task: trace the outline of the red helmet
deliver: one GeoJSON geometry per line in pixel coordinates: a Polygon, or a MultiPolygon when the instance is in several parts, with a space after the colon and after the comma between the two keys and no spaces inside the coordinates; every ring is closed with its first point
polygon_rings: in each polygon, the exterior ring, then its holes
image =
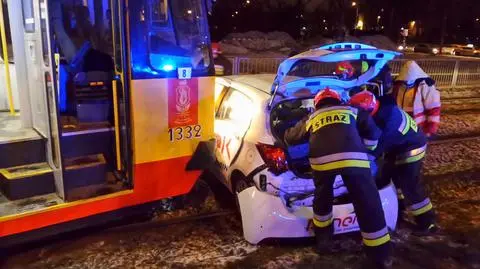
{"type": "Polygon", "coordinates": [[[371,112],[371,115],[373,115],[377,112],[379,104],[378,103],[374,94],[368,91],[365,90],[358,93],[351,97],[349,104],[354,105],[352,106],[357,106],[371,112]]]}
{"type": "Polygon", "coordinates": [[[353,77],[355,69],[354,68],[351,64],[351,63],[347,61],[344,61],[339,63],[338,62],[335,73],[338,75],[343,75],[347,78],[353,77]]]}
{"type": "Polygon", "coordinates": [[[335,100],[341,101],[341,98],[339,93],[333,90],[332,90],[328,87],[325,88],[317,93],[314,99],[314,106],[317,107],[320,102],[325,99],[330,98],[337,99],[335,100]]]}
{"type": "Polygon", "coordinates": [[[215,54],[221,54],[222,52],[220,46],[220,44],[218,43],[212,43],[211,45],[212,49],[212,53],[215,54]]]}

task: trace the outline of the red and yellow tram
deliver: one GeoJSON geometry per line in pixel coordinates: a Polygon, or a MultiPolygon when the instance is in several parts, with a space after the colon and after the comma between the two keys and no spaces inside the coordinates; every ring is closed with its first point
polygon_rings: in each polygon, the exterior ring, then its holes
{"type": "Polygon", "coordinates": [[[109,216],[122,216],[126,210],[136,210],[136,206],[189,193],[201,173],[191,160],[200,143],[213,139],[214,99],[214,69],[211,52],[207,16],[211,2],[203,0],[98,0],[73,1],[53,0],[3,0],[0,20],[2,33],[2,57],[0,64],[2,75],[0,94],[6,95],[0,112],[0,160],[0,244],[5,245],[34,237],[43,236],[77,228],[91,221],[101,221],[109,216]]]}

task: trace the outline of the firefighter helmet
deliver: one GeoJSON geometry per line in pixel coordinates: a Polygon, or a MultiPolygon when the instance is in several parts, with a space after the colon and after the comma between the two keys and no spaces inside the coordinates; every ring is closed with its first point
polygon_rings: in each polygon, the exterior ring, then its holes
{"type": "Polygon", "coordinates": [[[214,42],[214,43],[211,44],[212,52],[214,54],[220,54],[222,53],[221,48],[219,43],[214,42]]]}
{"type": "Polygon", "coordinates": [[[347,79],[352,77],[354,74],[355,70],[351,63],[347,61],[344,61],[337,64],[335,73],[338,75],[342,76],[343,79],[347,79]]]}
{"type": "Polygon", "coordinates": [[[339,100],[337,101],[341,101],[341,98],[339,93],[333,90],[332,90],[328,87],[327,87],[324,89],[319,91],[316,95],[314,99],[314,106],[316,107],[324,100],[329,98],[339,100]]]}
{"type": "Polygon", "coordinates": [[[372,114],[370,115],[373,115],[377,112],[379,105],[374,94],[366,90],[364,90],[352,96],[349,102],[350,105],[357,106],[366,110],[372,114]]]}

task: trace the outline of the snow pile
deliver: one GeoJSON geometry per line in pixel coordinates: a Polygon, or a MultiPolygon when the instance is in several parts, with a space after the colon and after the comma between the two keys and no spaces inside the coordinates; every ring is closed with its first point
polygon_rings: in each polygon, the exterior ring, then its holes
{"type": "MultiPolygon", "coordinates": [[[[315,36],[306,41],[304,45],[300,44],[287,33],[283,32],[273,32],[265,33],[258,31],[250,31],[243,33],[230,33],[220,42],[222,47],[223,52],[227,55],[244,55],[270,57],[277,57],[286,56],[293,52],[299,52],[324,45],[338,42],[333,39],[322,36],[315,36]]],[[[387,37],[382,35],[375,35],[371,36],[365,36],[359,37],[351,36],[347,36],[345,41],[362,43],[375,46],[381,49],[394,50],[396,49],[396,44],[387,37]]]]}
{"type": "Polygon", "coordinates": [[[299,47],[297,43],[288,33],[282,32],[275,32],[265,33],[257,31],[251,31],[243,33],[232,33],[226,36],[221,42],[222,49],[225,54],[233,55],[242,54],[252,54],[264,52],[268,52],[281,55],[287,54],[299,47]]]}

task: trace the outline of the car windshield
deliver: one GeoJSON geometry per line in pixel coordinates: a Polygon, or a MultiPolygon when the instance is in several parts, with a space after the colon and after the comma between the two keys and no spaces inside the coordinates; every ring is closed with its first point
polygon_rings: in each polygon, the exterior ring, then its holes
{"type": "Polygon", "coordinates": [[[302,60],[293,65],[289,72],[287,74],[285,78],[286,81],[293,81],[299,79],[317,77],[327,77],[347,81],[356,79],[375,65],[376,61],[368,60],[362,60],[331,62],[323,62],[308,60],[302,60]]]}

